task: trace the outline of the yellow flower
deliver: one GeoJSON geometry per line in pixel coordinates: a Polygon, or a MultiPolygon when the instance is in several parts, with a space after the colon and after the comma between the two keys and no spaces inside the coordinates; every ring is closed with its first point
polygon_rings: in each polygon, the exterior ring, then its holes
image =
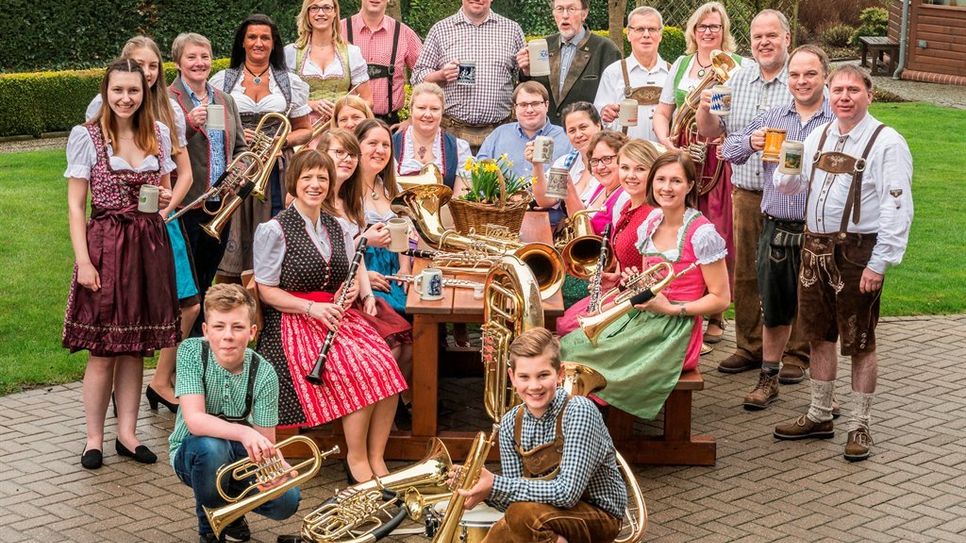
{"type": "Polygon", "coordinates": [[[465,171],[471,172],[473,169],[473,165],[474,163],[472,158],[468,158],[465,162],[464,167],[465,171]]]}

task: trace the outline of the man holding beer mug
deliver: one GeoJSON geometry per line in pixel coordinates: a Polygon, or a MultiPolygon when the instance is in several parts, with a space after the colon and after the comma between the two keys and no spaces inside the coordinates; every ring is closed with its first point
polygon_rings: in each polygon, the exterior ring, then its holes
{"type": "Polygon", "coordinates": [[[617,131],[627,128],[626,133],[629,137],[658,142],[652,127],[652,119],[668,74],[669,65],[660,55],[658,50],[663,34],[663,18],[660,12],[650,6],[641,6],[634,9],[628,17],[627,32],[632,51],[630,56],[610,65],[603,71],[594,104],[608,128],[617,131]],[[620,116],[621,106],[626,99],[635,110],[637,122],[632,125],[625,116],[620,116]]]}
{"type": "Polygon", "coordinates": [[[530,79],[538,82],[546,88],[550,94],[549,119],[554,124],[561,124],[561,114],[567,105],[580,101],[593,102],[600,82],[600,75],[606,67],[619,59],[621,54],[612,41],[604,37],[593,34],[584,24],[589,12],[589,0],[552,0],[552,13],[559,32],[549,36],[544,40],[534,40],[517,52],[516,59],[521,71],[521,82],[530,79]]]}
{"type": "MultiPolygon", "coordinates": [[[[750,410],[762,410],[778,397],[778,377],[782,355],[793,329],[798,302],[797,292],[805,209],[805,195],[786,196],[767,181],[764,186],[761,208],[764,217],[757,255],[757,281],[763,315],[763,360],[760,378],[756,386],[744,399],[744,408],[750,410]]],[[[803,45],[791,53],[788,64],[788,87],[793,97],[790,103],[779,105],[761,113],[740,131],[729,135],[722,148],[723,157],[734,164],[744,164],[756,153],[765,147],[766,130],[780,129],[786,133],[782,161],[775,162],[763,159],[760,164],[765,180],[770,179],[776,168],[783,173],[800,173],[802,161],[812,157],[803,157],[801,143],[813,130],[828,123],[834,118],[828,101],[824,96],[824,82],[828,72],[828,57],[822,49],[813,45],[803,45]]]]}

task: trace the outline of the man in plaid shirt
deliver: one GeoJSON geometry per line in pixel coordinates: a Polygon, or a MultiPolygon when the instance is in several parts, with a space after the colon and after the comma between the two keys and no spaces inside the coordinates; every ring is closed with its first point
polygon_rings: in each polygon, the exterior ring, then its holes
{"type": "Polygon", "coordinates": [[[492,506],[505,511],[505,516],[490,529],[483,543],[513,542],[612,543],[620,530],[627,501],[626,487],[616,463],[614,446],[600,413],[590,400],[581,396],[570,397],[558,384],[563,377],[559,357],[559,343],[546,328],[536,328],[518,336],[510,346],[509,376],[523,404],[509,411],[501,420],[500,439],[501,475],[496,475],[483,468],[479,481],[472,489],[458,491],[466,498],[465,505],[468,509],[485,500],[492,506]]]}
{"type": "Polygon", "coordinates": [[[457,137],[468,141],[475,153],[492,129],[509,120],[511,109],[511,95],[514,89],[517,69],[515,55],[525,44],[523,31],[518,23],[490,11],[492,0],[462,0],[462,7],[457,13],[434,24],[427,35],[423,48],[412,74],[413,85],[426,81],[436,83],[444,89],[446,102],[442,126],[457,137]]]}

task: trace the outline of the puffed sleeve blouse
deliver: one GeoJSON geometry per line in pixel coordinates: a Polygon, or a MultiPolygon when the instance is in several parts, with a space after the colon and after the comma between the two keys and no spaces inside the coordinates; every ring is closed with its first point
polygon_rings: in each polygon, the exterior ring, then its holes
{"type": "MultiPolygon", "coordinates": [[[[97,163],[97,150],[85,124],[73,127],[69,137],[66,150],[67,160],[67,167],[64,173],[64,178],[90,179],[91,168],[97,163]]],[[[140,165],[136,167],[129,164],[121,157],[115,156],[111,145],[107,142],[106,149],[111,169],[118,171],[133,171],[137,173],[159,171],[163,175],[171,172],[177,167],[171,158],[171,138],[169,128],[162,123],[155,121],[160,135],[161,154],[165,157],[164,163],[159,165],[159,158],[154,155],[148,155],[140,165]]]]}
{"type": "MultiPolygon", "coordinates": [[[[221,71],[212,76],[209,82],[212,86],[232,96],[240,113],[254,113],[258,114],[272,112],[284,113],[288,107],[286,100],[281,88],[277,82],[273,70],[269,69],[266,75],[269,77],[269,94],[257,102],[245,93],[243,78],[239,78],[232,89],[224,89],[225,71],[221,71]]],[[[288,116],[294,119],[308,115],[311,111],[308,105],[309,87],[302,79],[292,72],[288,72],[291,90],[291,97],[292,109],[288,116]]]]}
{"type": "MultiPolygon", "coordinates": [[[[347,44],[348,63],[350,71],[350,80],[353,87],[369,80],[368,65],[359,47],[351,44],[347,44]]],[[[306,50],[301,72],[295,75],[317,76],[328,79],[344,76],[341,59],[334,55],[331,63],[323,69],[313,62],[306,50]]],[[[295,44],[289,44],[284,47],[284,52],[286,64],[293,73],[296,69],[296,49],[295,44]]]]}
{"type": "MultiPolygon", "coordinates": [[[[178,103],[174,99],[168,98],[174,114],[175,133],[177,134],[180,147],[184,147],[187,145],[186,132],[186,120],[184,112],[178,103]]],[[[88,121],[92,120],[98,113],[103,103],[102,98],[100,94],[96,94],[88,106],[86,111],[85,118],[88,121]]]]}
{"type": "MultiPolygon", "coordinates": [[[[255,279],[259,284],[270,286],[278,286],[280,282],[283,261],[285,253],[285,237],[280,223],[276,220],[270,220],[257,226],[254,237],[253,246],[253,259],[255,279]]],[[[331,258],[332,248],[331,242],[320,219],[314,223],[299,210],[297,205],[291,204],[305,222],[307,231],[313,243],[327,261],[331,258]]],[[[353,255],[356,249],[351,235],[340,222],[340,234],[345,245],[347,255],[353,255]]]]}

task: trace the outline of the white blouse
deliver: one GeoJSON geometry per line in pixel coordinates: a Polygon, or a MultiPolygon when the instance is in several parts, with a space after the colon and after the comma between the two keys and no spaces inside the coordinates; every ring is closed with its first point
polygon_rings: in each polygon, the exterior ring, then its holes
{"type": "MultiPolygon", "coordinates": [[[[658,208],[652,210],[638,230],[638,240],[636,245],[641,254],[652,254],[659,253],[672,263],[680,259],[680,249],[683,245],[685,236],[690,223],[699,212],[691,208],[686,209],[682,226],[677,233],[677,240],[674,247],[665,251],[658,250],[653,243],[652,234],[648,234],[648,228],[653,233],[664,217],[662,209],[658,208]]],[[[696,229],[691,241],[697,262],[702,265],[707,265],[722,259],[727,255],[727,248],[724,240],[711,223],[706,223],[696,229]]]]}
{"type": "MultiPolygon", "coordinates": [[[[64,178],[90,179],[90,171],[97,161],[97,150],[86,125],[78,125],[73,128],[68,139],[66,151],[67,159],[67,167],[64,173],[64,178]]],[[[159,168],[159,158],[154,155],[149,155],[136,167],[132,166],[123,157],[115,156],[111,145],[107,143],[106,148],[112,170],[119,171],[132,171],[136,173],[151,172],[160,170],[160,174],[168,174],[177,167],[171,157],[171,142],[169,128],[162,123],[155,121],[160,133],[160,144],[165,160],[163,165],[159,168]]]]}
{"type": "MultiPolygon", "coordinates": [[[[311,46],[307,46],[305,53],[302,69],[297,75],[316,76],[324,78],[336,78],[344,76],[341,59],[335,54],[333,60],[324,69],[319,67],[310,57],[309,51],[311,46]]],[[[350,70],[350,78],[351,86],[356,86],[369,80],[368,66],[358,46],[347,44],[348,63],[350,70]]],[[[286,64],[290,71],[294,72],[296,68],[296,48],[294,43],[284,46],[284,52],[286,64]]]]}
{"type": "MultiPolygon", "coordinates": [[[[178,103],[173,98],[168,98],[174,114],[174,122],[179,144],[182,148],[187,145],[186,132],[186,121],[184,112],[178,103]]],[[[96,94],[88,106],[84,118],[88,121],[92,120],[99,112],[103,102],[100,94],[96,94]]]]}
{"type": "MultiPolygon", "coordinates": [[[[279,286],[283,260],[285,252],[285,237],[280,223],[275,220],[270,220],[257,226],[254,237],[253,246],[253,256],[255,279],[259,284],[270,286],[279,286]]],[[[319,218],[314,224],[307,218],[295,203],[291,204],[303,219],[307,233],[315,246],[326,260],[331,259],[332,249],[332,243],[338,240],[330,240],[326,229],[319,218]]],[[[341,233],[349,259],[356,252],[352,237],[343,227],[341,233]]],[[[337,219],[341,228],[345,225],[337,219]]]]}
{"type": "MultiPolygon", "coordinates": [[[[269,93],[257,102],[245,94],[244,78],[239,78],[233,89],[224,89],[225,70],[221,71],[212,76],[209,82],[212,86],[232,96],[240,113],[267,113],[272,112],[285,113],[287,108],[285,96],[275,80],[273,71],[269,69],[266,74],[269,78],[269,93]]],[[[310,109],[307,104],[309,92],[309,86],[303,80],[290,71],[288,75],[291,88],[291,97],[292,109],[288,116],[293,119],[309,115],[310,109]]]]}
{"type": "MultiPolygon", "coordinates": [[[[405,131],[403,150],[401,156],[401,163],[397,171],[404,175],[410,175],[420,172],[423,165],[417,158],[411,129],[405,131]]],[[[456,138],[457,158],[457,172],[459,172],[462,166],[466,163],[467,159],[474,158],[469,143],[461,138],[456,138]]],[[[440,172],[445,172],[445,167],[442,162],[443,146],[443,142],[442,131],[439,131],[436,138],[434,154],[434,164],[439,168],[440,172]]]]}

